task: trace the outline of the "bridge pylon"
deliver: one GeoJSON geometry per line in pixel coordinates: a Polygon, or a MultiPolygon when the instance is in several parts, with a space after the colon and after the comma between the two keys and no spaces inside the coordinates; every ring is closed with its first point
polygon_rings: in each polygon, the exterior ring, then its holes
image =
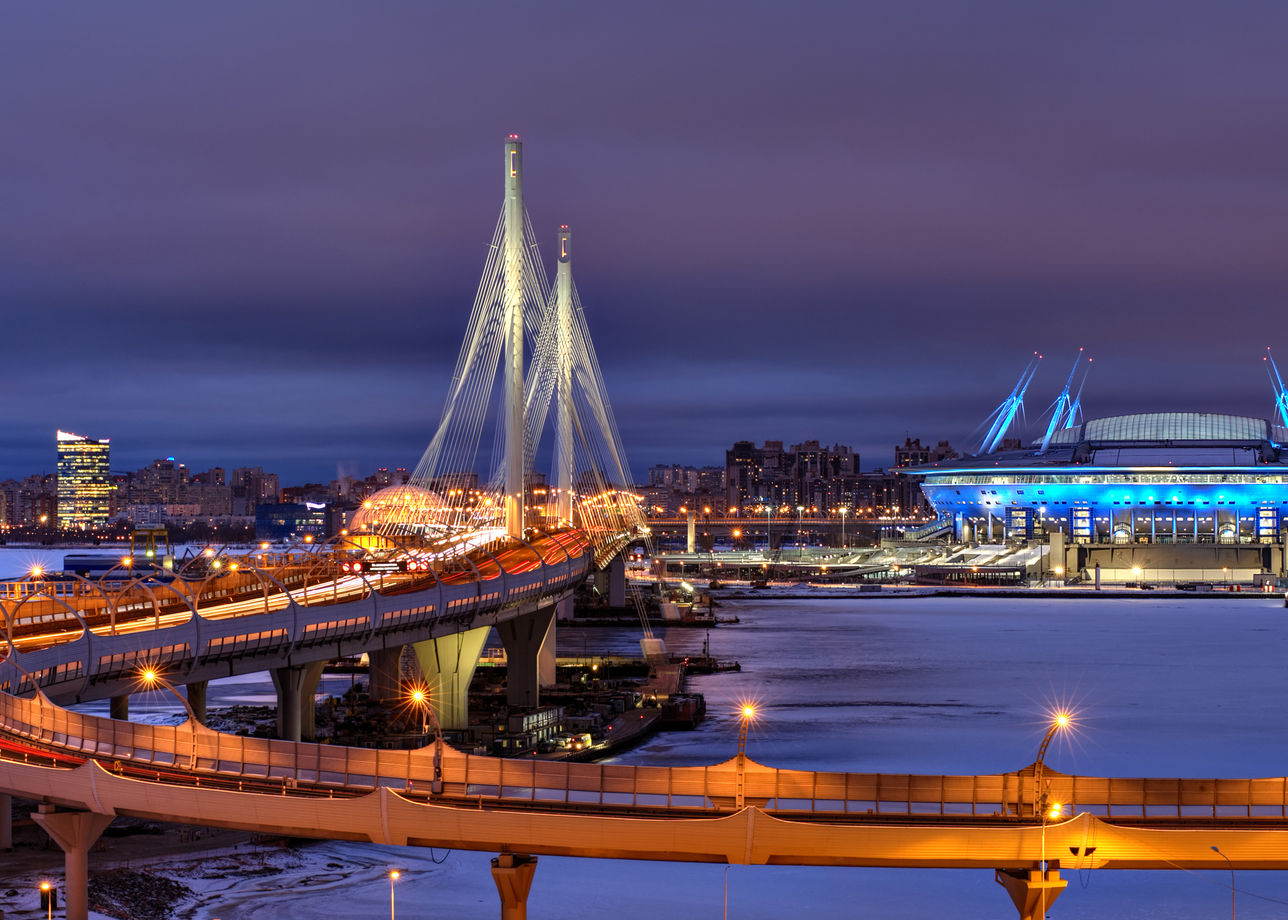
{"type": "Polygon", "coordinates": [[[504,504],[506,536],[521,539],[524,533],[525,448],[527,443],[525,431],[524,322],[525,209],[523,195],[522,160],[522,144],[517,134],[510,134],[505,143],[505,182],[503,256],[503,327],[504,397],[504,504]]]}

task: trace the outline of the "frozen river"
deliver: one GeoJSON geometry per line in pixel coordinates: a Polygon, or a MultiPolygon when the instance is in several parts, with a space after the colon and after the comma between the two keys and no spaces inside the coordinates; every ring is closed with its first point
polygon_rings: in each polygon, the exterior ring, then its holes
{"type": "MultiPolygon", "coordinates": [[[[719,612],[742,620],[711,632],[713,654],[742,661],[743,672],[695,678],[691,686],[707,695],[710,718],[696,732],[664,734],[623,756],[623,761],[664,765],[718,762],[736,749],[736,702],[746,696],[760,700],[764,716],[750,735],[748,752],[762,762],[788,767],[900,772],[961,773],[1010,771],[1032,762],[1045,727],[1043,710],[1054,702],[1072,703],[1080,712],[1080,731],[1072,743],[1053,746],[1046,760],[1056,770],[1106,775],[1263,776],[1284,774],[1288,749],[1280,708],[1288,692],[1286,610],[1275,599],[1127,600],[953,598],[732,602],[719,612]]],[[[1014,916],[1009,900],[987,871],[734,867],[728,869],[730,917],[767,919],[793,916],[1004,918],[1014,916]]],[[[528,907],[532,919],[611,917],[615,920],[654,920],[659,916],[721,916],[723,866],[541,858],[528,907]]],[[[485,854],[454,852],[438,865],[425,852],[337,843],[316,847],[309,862],[346,864],[346,902],[366,915],[387,905],[389,865],[406,869],[397,894],[411,917],[495,918],[499,912],[485,854]]],[[[1222,917],[1229,906],[1228,873],[1094,871],[1074,874],[1052,917],[1201,918],[1222,917]]],[[[201,920],[222,916],[323,920],[334,915],[331,875],[302,873],[288,888],[264,879],[254,889],[211,893],[211,904],[194,915],[201,920]]],[[[1241,872],[1237,878],[1240,917],[1288,916],[1288,874],[1241,872]]],[[[560,634],[561,653],[636,650],[638,635],[630,630],[564,630],[560,634]]],[[[673,652],[700,650],[700,630],[670,630],[664,637],[673,652]]],[[[227,688],[238,697],[253,689],[243,684],[227,688]]]]}
{"type": "MultiPolygon", "coordinates": [[[[719,762],[736,752],[736,701],[757,698],[764,714],[749,736],[748,753],[761,762],[787,767],[868,772],[989,773],[1012,771],[1033,761],[1044,729],[1044,708],[1063,702],[1078,709],[1080,729],[1072,743],[1052,745],[1046,763],[1063,772],[1132,776],[1282,776],[1288,768],[1288,739],[1281,711],[1288,689],[1283,663],[1288,649],[1288,614],[1280,599],[1036,599],[880,597],[869,600],[731,601],[719,613],[741,617],[741,623],[711,631],[712,654],[741,661],[743,672],[693,678],[690,687],[706,694],[709,719],[694,732],[663,734],[620,758],[625,762],[671,765],[719,762]]],[[[302,867],[279,876],[210,887],[190,916],[332,920],[341,891],[347,913],[369,915],[388,909],[388,867],[404,869],[397,890],[399,916],[492,919],[500,913],[485,854],[326,843],[305,849],[302,867]]],[[[1003,918],[1016,916],[1005,893],[986,871],[733,867],[728,872],[730,917],[841,916],[892,918],[1003,918]]],[[[721,866],[541,858],[528,905],[532,920],[590,917],[647,920],[666,915],[720,917],[724,870],[721,866]]],[[[1207,918],[1224,916],[1230,907],[1228,872],[1099,872],[1073,873],[1051,917],[1207,918]]],[[[1237,874],[1239,917],[1288,917],[1288,873],[1237,874]]],[[[560,654],[638,651],[638,632],[564,629],[560,633],[560,654]]],[[[210,685],[210,705],[272,700],[271,684],[253,675],[210,685]]],[[[699,651],[702,630],[669,630],[664,636],[672,652],[699,651]]]]}

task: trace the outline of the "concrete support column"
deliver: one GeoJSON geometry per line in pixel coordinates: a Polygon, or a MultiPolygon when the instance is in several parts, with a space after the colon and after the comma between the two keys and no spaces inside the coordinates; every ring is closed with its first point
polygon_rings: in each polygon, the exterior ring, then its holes
{"type": "Polygon", "coordinates": [[[540,662],[542,649],[548,643],[554,648],[554,607],[547,607],[530,614],[501,623],[496,628],[507,652],[507,703],[513,707],[535,708],[540,704],[540,662]]]}
{"type": "Polygon", "coordinates": [[[1045,873],[1040,870],[1021,871],[1017,870],[996,870],[995,880],[1007,890],[1019,912],[1020,920],[1044,920],[1046,913],[1069,883],[1061,878],[1057,869],[1048,869],[1045,873]]]}
{"type": "Polygon", "coordinates": [[[454,633],[415,643],[413,647],[431,693],[431,702],[442,728],[461,730],[468,728],[468,690],[482,650],[491,631],[491,626],[482,626],[460,633],[454,633]]]}
{"type": "Polygon", "coordinates": [[[185,684],[185,690],[188,703],[198,721],[204,725],[207,721],[207,701],[208,681],[204,680],[185,684]]]}
{"type": "Polygon", "coordinates": [[[368,652],[369,666],[369,693],[372,699],[380,701],[397,699],[401,692],[401,679],[400,662],[402,645],[368,652]]]}
{"type": "Polygon", "coordinates": [[[501,920],[527,920],[526,903],[537,864],[537,857],[512,854],[502,854],[491,861],[491,872],[501,900],[501,920]]]}
{"type": "Polygon", "coordinates": [[[124,694],[110,697],[109,706],[109,714],[111,719],[125,720],[129,720],[129,698],[128,694],[124,694]]]}
{"type": "Polygon", "coordinates": [[[609,563],[606,570],[608,574],[608,597],[609,605],[613,607],[624,607],[626,603],[626,587],[625,562],[622,555],[617,555],[609,563]]]}
{"type": "Polygon", "coordinates": [[[557,668],[557,614],[558,606],[554,610],[556,615],[552,617],[546,636],[539,649],[537,658],[538,678],[539,687],[545,689],[553,688],[556,684],[557,668]]]}
{"type": "Polygon", "coordinates": [[[315,731],[315,708],[314,696],[325,662],[316,662],[308,665],[283,667],[272,669],[272,678],[277,694],[277,730],[279,738],[296,742],[313,739],[315,731]]]}
{"type": "Polygon", "coordinates": [[[13,848],[12,833],[12,794],[0,794],[0,851],[9,851],[13,848]]]}
{"type": "Polygon", "coordinates": [[[570,595],[557,602],[556,607],[556,620],[569,621],[573,619],[575,614],[573,597],[570,595]]]}
{"type": "Polygon", "coordinates": [[[690,554],[695,553],[696,537],[696,508],[689,508],[687,514],[687,529],[686,552],[690,554]]]}
{"type": "Polygon", "coordinates": [[[32,814],[33,819],[65,852],[65,920],[88,920],[88,850],[113,820],[113,816],[86,812],[53,812],[50,806],[40,806],[42,811],[32,814]]]}

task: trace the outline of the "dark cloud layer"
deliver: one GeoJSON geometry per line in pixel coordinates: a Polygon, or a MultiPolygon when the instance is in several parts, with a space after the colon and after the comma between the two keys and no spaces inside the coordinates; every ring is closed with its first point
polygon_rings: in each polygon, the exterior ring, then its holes
{"type": "Polygon", "coordinates": [[[1284,341],[1279,309],[1288,296],[1288,121],[1288,62],[1280,50],[1288,9],[1279,3],[887,4],[303,3],[190,5],[150,2],[0,5],[0,296],[6,347],[0,373],[7,433],[0,446],[0,477],[52,468],[55,427],[111,435],[121,469],[172,453],[195,467],[265,462],[292,478],[329,478],[339,462],[364,467],[414,464],[437,417],[500,200],[500,137],[514,129],[524,134],[529,208],[540,233],[566,220],[577,233],[577,277],[628,448],[637,469],[658,461],[717,462],[732,439],[815,438],[858,445],[867,465],[885,463],[904,434],[960,442],[1009,389],[1032,350],[1050,354],[1029,398],[1033,417],[1054,397],[1079,344],[1097,357],[1084,400],[1092,414],[1179,407],[1266,415],[1271,407],[1259,350],[1284,341]]]}

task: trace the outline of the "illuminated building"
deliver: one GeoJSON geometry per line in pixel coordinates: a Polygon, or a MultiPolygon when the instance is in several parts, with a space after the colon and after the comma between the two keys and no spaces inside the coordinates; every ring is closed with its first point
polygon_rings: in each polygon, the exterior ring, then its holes
{"type": "Polygon", "coordinates": [[[950,516],[958,539],[1032,538],[1059,531],[1076,544],[1243,544],[1280,542],[1281,521],[1288,521],[1288,430],[1261,418],[1190,412],[1167,412],[1099,418],[1053,432],[1027,449],[1006,450],[910,468],[905,472],[919,479],[925,496],[941,516],[950,516]]]}
{"type": "Polygon", "coordinates": [[[57,434],[57,523],[61,529],[87,529],[105,525],[108,519],[111,488],[109,471],[110,439],[95,439],[59,430],[57,434]]]}

